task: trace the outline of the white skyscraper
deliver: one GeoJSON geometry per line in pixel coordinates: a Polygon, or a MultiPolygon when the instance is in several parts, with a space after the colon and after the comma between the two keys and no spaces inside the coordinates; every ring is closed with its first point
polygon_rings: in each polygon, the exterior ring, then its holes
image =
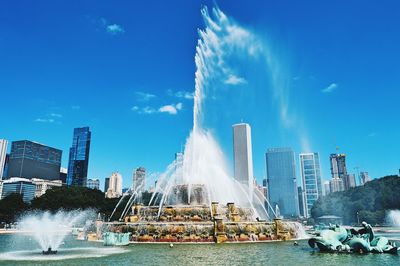
{"type": "Polygon", "coordinates": [[[3,176],[3,172],[5,164],[6,157],[7,151],[7,149],[8,141],[4,139],[0,139],[0,180],[1,180],[3,176]]]}
{"type": "Polygon", "coordinates": [[[303,188],[305,195],[305,200],[304,204],[306,209],[305,217],[310,217],[311,213],[311,209],[314,203],[318,198],[322,196],[322,185],[320,167],[319,153],[302,153],[299,155],[300,159],[300,171],[302,179],[303,188]]]}
{"type": "Polygon", "coordinates": [[[109,198],[114,198],[122,196],[122,176],[118,172],[114,172],[109,178],[109,185],[108,189],[106,193],[106,197],[109,198]]]}
{"type": "Polygon", "coordinates": [[[251,135],[251,129],[249,125],[245,123],[242,123],[233,125],[233,135],[234,157],[234,178],[239,182],[248,187],[249,191],[249,195],[252,196],[253,192],[253,177],[254,179],[253,170],[252,152],[251,135]]]}

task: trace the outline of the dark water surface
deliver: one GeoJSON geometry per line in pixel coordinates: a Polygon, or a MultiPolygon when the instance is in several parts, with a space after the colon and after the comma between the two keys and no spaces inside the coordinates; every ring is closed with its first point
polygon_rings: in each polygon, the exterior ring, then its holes
{"type": "Polygon", "coordinates": [[[97,265],[194,265],[316,265],[400,265],[400,256],[388,254],[369,254],[365,255],[349,254],[336,254],[320,253],[309,248],[307,241],[299,241],[299,246],[294,246],[292,242],[257,243],[251,244],[226,244],[218,245],[212,244],[192,245],[188,244],[184,245],[175,244],[171,249],[168,244],[141,244],[118,248],[111,248],[105,247],[100,243],[78,241],[68,237],[60,248],[58,254],[53,256],[47,256],[41,255],[38,246],[31,237],[20,235],[0,235],[0,265],[88,265],[92,266],[97,265]]]}

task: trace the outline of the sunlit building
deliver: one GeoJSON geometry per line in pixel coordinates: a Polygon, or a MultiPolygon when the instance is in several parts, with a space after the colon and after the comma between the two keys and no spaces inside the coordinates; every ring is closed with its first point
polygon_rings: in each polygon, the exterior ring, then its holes
{"type": "Polygon", "coordinates": [[[322,196],[322,184],[320,166],[319,153],[302,153],[299,155],[300,161],[300,170],[304,192],[305,199],[304,204],[306,208],[305,217],[310,217],[311,213],[311,209],[317,199],[322,196]]]}
{"type": "Polygon", "coordinates": [[[117,198],[121,196],[122,196],[122,176],[118,172],[114,172],[109,178],[109,185],[105,196],[108,198],[117,198]]]}
{"type": "Polygon", "coordinates": [[[253,172],[252,147],[251,134],[251,129],[249,124],[243,123],[232,125],[233,131],[233,139],[234,171],[234,177],[238,182],[242,184],[247,188],[249,192],[249,196],[252,197],[253,193],[253,181],[254,177],[253,172]]]}
{"type": "Polygon", "coordinates": [[[60,180],[47,180],[34,178],[30,180],[32,181],[32,183],[36,186],[35,191],[35,197],[39,197],[45,194],[47,190],[52,188],[55,187],[61,187],[62,185],[62,181],[60,180]]]}

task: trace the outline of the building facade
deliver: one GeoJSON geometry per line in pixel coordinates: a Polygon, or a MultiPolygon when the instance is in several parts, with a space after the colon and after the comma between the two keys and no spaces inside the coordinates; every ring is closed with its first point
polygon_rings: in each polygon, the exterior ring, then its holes
{"type": "Polygon", "coordinates": [[[108,190],[109,186],[110,177],[106,177],[105,179],[104,190],[105,194],[108,190]]]}
{"type": "Polygon", "coordinates": [[[52,188],[55,187],[61,187],[62,185],[62,181],[60,180],[50,180],[38,179],[34,178],[30,180],[32,181],[32,183],[36,186],[35,191],[35,197],[39,197],[45,194],[47,190],[52,188]]]}
{"type": "Polygon", "coordinates": [[[350,188],[356,187],[356,179],[354,174],[348,174],[344,176],[343,181],[345,190],[349,189],[350,188]]]}
{"type": "Polygon", "coordinates": [[[4,139],[0,139],[0,181],[3,177],[5,166],[7,153],[8,141],[4,139]]]}
{"type": "Polygon", "coordinates": [[[318,153],[302,153],[299,155],[300,161],[300,171],[302,180],[302,184],[304,191],[305,200],[303,201],[306,208],[305,217],[310,217],[311,213],[311,209],[314,203],[318,198],[322,196],[322,184],[320,166],[320,161],[318,153]]]}
{"type": "Polygon", "coordinates": [[[122,196],[122,176],[118,172],[114,172],[109,178],[109,185],[105,196],[108,198],[117,198],[121,196],[122,196]]]}
{"type": "Polygon", "coordinates": [[[99,190],[100,188],[100,180],[98,179],[88,179],[87,182],[87,187],[91,189],[95,189],[99,190]]]}
{"type": "Polygon", "coordinates": [[[142,192],[145,190],[145,186],[146,182],[145,181],[146,175],[146,171],[144,167],[140,167],[136,169],[135,169],[133,173],[133,190],[137,192],[142,192]]]}
{"type": "Polygon", "coordinates": [[[346,162],[346,155],[344,154],[331,154],[330,157],[331,174],[332,178],[330,186],[331,192],[334,192],[346,190],[350,188],[350,183],[348,182],[346,162]]]}
{"type": "Polygon", "coordinates": [[[66,185],[82,186],[86,186],[88,169],[89,157],[91,138],[91,132],[89,127],[84,127],[80,128],[75,128],[73,134],[73,142],[71,148],[70,147],[69,160],[67,178],[66,185]]]}
{"type": "Polygon", "coordinates": [[[250,198],[252,198],[253,192],[253,182],[254,176],[253,171],[252,148],[251,133],[251,129],[249,124],[243,123],[232,125],[233,131],[233,145],[234,167],[234,178],[248,189],[250,198]]]}
{"type": "Polygon", "coordinates": [[[299,209],[297,185],[295,167],[295,158],[294,151],[289,148],[273,148],[267,150],[266,157],[267,180],[268,184],[269,201],[275,209],[277,204],[283,217],[295,217],[299,216],[299,209]]]}
{"type": "Polygon", "coordinates": [[[368,172],[360,172],[360,177],[361,185],[363,185],[368,182],[372,180],[369,176],[368,172]]]}
{"type": "Polygon", "coordinates": [[[301,217],[307,217],[307,210],[305,202],[306,202],[305,193],[301,186],[298,186],[298,191],[299,209],[299,213],[301,217]]]}
{"type": "Polygon", "coordinates": [[[25,178],[15,177],[14,177],[3,181],[3,187],[1,195],[1,199],[3,199],[9,195],[13,193],[16,193],[21,194],[24,202],[27,203],[31,202],[35,196],[36,189],[36,185],[30,180],[25,178]]]}
{"type": "Polygon", "coordinates": [[[20,141],[13,141],[11,145],[11,150],[8,165],[8,172],[7,174],[8,178],[15,177],[28,178],[26,179],[38,178],[48,180],[59,180],[59,176],[61,164],[62,151],[39,143],[26,140],[22,140],[20,141]]]}

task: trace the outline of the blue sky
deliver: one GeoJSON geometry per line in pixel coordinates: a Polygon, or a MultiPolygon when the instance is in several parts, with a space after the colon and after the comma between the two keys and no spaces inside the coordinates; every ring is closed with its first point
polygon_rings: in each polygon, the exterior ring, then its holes
{"type": "Polygon", "coordinates": [[[399,115],[400,83],[400,18],[396,12],[400,7],[396,1],[210,1],[181,1],[21,1],[1,1],[0,6],[0,92],[2,120],[0,127],[0,137],[11,141],[22,139],[34,140],[63,150],[63,167],[67,166],[68,153],[74,127],[91,126],[92,136],[89,177],[98,177],[102,180],[114,171],[121,171],[125,186],[130,186],[133,169],[142,165],[152,172],[162,172],[174,158],[174,153],[181,150],[192,127],[192,117],[195,64],[194,59],[199,30],[205,27],[200,11],[203,5],[211,8],[216,5],[229,17],[264,40],[280,65],[285,87],[283,100],[290,114],[290,123],[283,122],[277,102],[262,75],[262,65],[253,61],[230,61],[231,67],[246,77],[246,82],[223,94],[208,112],[214,123],[209,125],[226,153],[228,162],[232,160],[232,140],[230,123],[242,119],[253,126],[253,151],[255,174],[260,181],[265,172],[264,153],[268,147],[290,146],[298,153],[305,149],[320,152],[324,178],[329,179],[329,154],[335,152],[336,147],[348,156],[348,170],[353,173],[356,166],[376,177],[397,173],[400,163],[399,115]],[[257,104],[239,101],[249,92],[257,92],[257,104]],[[234,98],[237,106],[255,106],[242,112],[231,105],[234,98]]]}

